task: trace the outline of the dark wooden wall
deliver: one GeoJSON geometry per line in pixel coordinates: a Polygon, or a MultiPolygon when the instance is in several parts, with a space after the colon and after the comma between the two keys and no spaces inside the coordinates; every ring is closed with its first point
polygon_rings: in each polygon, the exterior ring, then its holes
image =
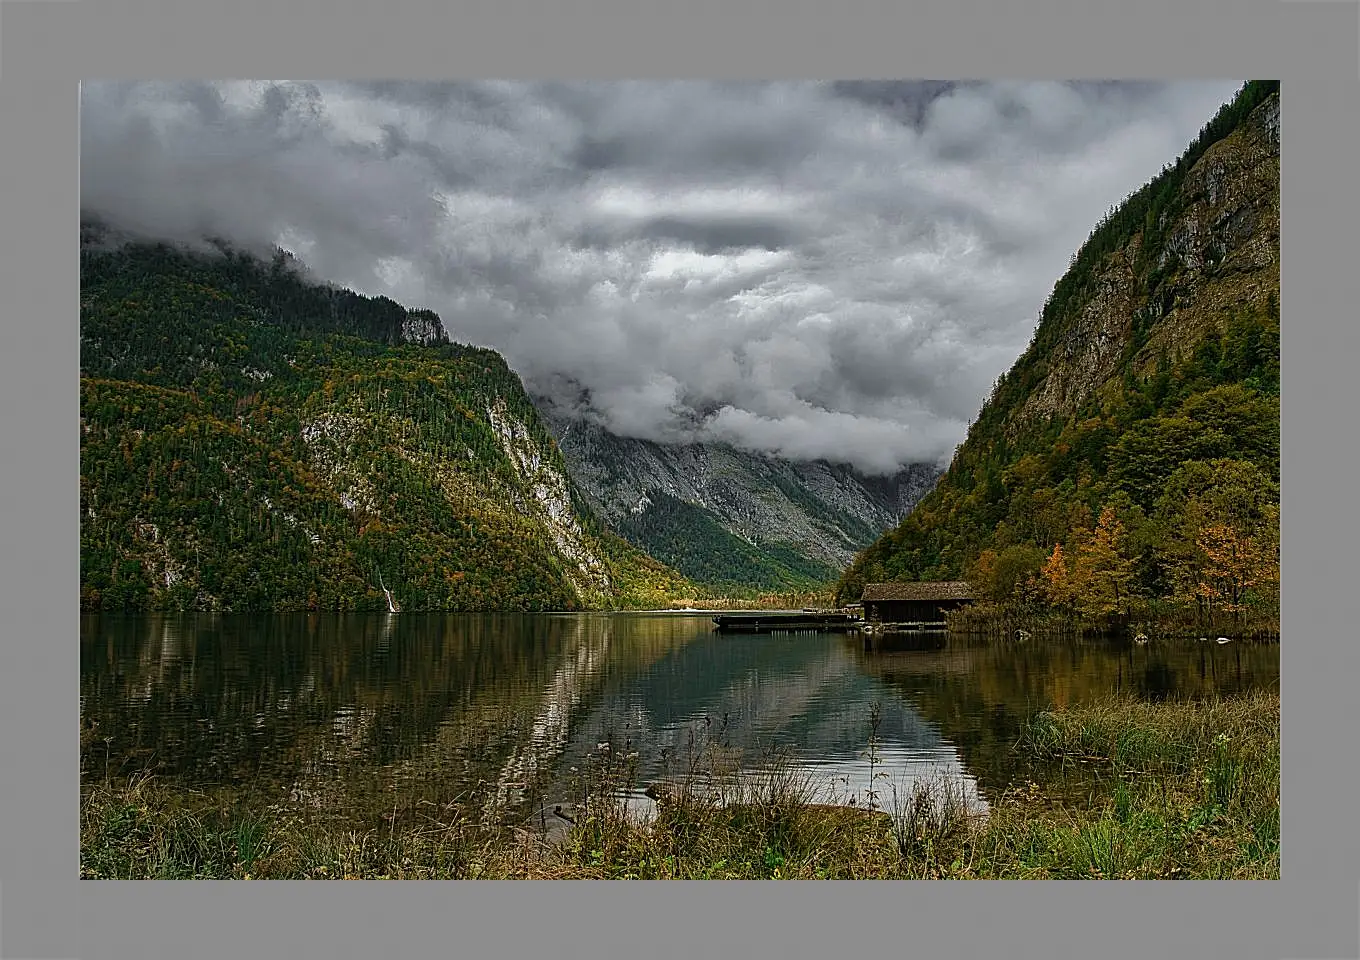
{"type": "Polygon", "coordinates": [[[864,600],[865,620],[891,623],[898,622],[940,622],[944,620],[946,612],[954,610],[964,605],[967,601],[951,600],[929,601],[925,600],[864,600]]]}

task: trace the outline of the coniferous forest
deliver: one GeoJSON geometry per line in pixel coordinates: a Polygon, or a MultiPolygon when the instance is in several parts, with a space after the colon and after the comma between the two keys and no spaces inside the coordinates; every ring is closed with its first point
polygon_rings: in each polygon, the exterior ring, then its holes
{"type": "Polygon", "coordinates": [[[83,610],[194,609],[237,610],[388,609],[387,589],[402,609],[531,610],[644,606],[694,594],[689,582],[608,531],[580,501],[518,378],[496,352],[449,343],[435,315],[314,283],[284,253],[267,262],[228,247],[196,252],[161,244],[106,245],[104,226],[87,222],[81,230],[81,601],[83,610]]]}
{"type": "Polygon", "coordinates": [[[1280,490],[1280,341],[1278,214],[1278,83],[1251,81],[1207,126],[1183,157],[1130,197],[1096,228],[1046,302],[1030,347],[997,384],[935,490],[898,526],[859,556],[837,585],[840,601],[855,600],[865,582],[967,578],[981,599],[1013,609],[1043,610],[1093,624],[1138,614],[1191,617],[1202,624],[1278,615],[1280,490]],[[1095,346],[1114,332],[1118,354],[1102,360],[1095,346]],[[1122,310],[1105,306],[1125,296],[1122,310]]]}

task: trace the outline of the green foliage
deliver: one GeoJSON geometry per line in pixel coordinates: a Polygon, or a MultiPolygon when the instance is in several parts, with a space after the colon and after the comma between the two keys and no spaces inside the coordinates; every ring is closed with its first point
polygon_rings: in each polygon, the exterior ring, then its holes
{"type": "Polygon", "coordinates": [[[1274,290],[1260,300],[1236,305],[1193,336],[1178,357],[1166,352],[1167,341],[1185,343],[1186,337],[1162,338],[1158,352],[1139,367],[1132,362],[1167,322],[1161,288],[1170,275],[1145,259],[1163,241],[1159,231],[1185,208],[1185,176],[1207,149],[1236,130],[1249,113],[1277,91],[1278,84],[1251,82],[1211,121],[1183,157],[1103,219],[1053,290],[1029,348],[997,385],[937,486],[900,525],[861,553],[837,584],[837,602],[857,600],[865,582],[975,578],[984,597],[997,600],[1022,599],[1048,579],[1076,612],[1096,619],[1125,610],[1132,601],[1198,597],[1207,614],[1215,604],[1273,604],[1270,565],[1278,554],[1279,402],[1279,307],[1274,290]],[[1123,369],[1072,413],[1022,421],[1015,415],[1042,386],[1078,317],[1095,293],[1098,273],[1119,257],[1134,272],[1142,302],[1135,301],[1123,369]],[[1250,520],[1233,519],[1236,504],[1253,483],[1256,498],[1250,520]],[[1105,507],[1113,512],[1097,545],[1090,540],[1105,507]],[[1219,575],[1214,591],[1200,575],[1211,566],[1219,575]],[[1062,558],[1046,575],[1040,569],[1056,550],[1062,558]],[[1176,512],[1193,500],[1193,523],[1176,512]],[[998,561],[1009,555],[1004,577],[998,561]],[[1109,535],[1116,520],[1120,536],[1109,535]]]}
{"type": "Polygon", "coordinates": [[[1127,611],[1134,581],[1134,565],[1126,550],[1124,526],[1115,515],[1113,507],[1107,505],[1102,511],[1099,521],[1091,536],[1079,544],[1074,573],[1076,586],[1075,593],[1082,613],[1091,618],[1102,618],[1127,611]]]}
{"type": "Polygon", "coordinates": [[[967,571],[968,579],[979,596],[988,600],[1000,602],[1016,599],[1022,592],[1025,584],[1039,575],[1047,556],[1042,549],[1029,545],[1011,545],[998,552],[991,549],[984,549],[967,571]]]}
{"type": "Polygon", "coordinates": [[[81,599],[87,609],[386,609],[385,584],[405,609],[544,610],[645,603],[695,592],[681,577],[628,546],[591,515],[566,479],[565,464],[517,378],[497,353],[444,341],[423,345],[405,343],[403,330],[412,317],[438,327],[438,317],[309,283],[282,255],[268,265],[237,253],[195,255],[160,245],[82,251],[81,599]],[[565,552],[539,503],[544,497],[566,501],[565,552]]]}
{"type": "Polygon", "coordinates": [[[652,490],[646,495],[652,503],[644,510],[619,522],[620,532],[645,548],[648,553],[696,582],[718,590],[794,590],[815,587],[829,582],[836,575],[833,567],[806,558],[790,546],[774,542],[752,544],[728,532],[711,512],[658,490],[652,490]]]}

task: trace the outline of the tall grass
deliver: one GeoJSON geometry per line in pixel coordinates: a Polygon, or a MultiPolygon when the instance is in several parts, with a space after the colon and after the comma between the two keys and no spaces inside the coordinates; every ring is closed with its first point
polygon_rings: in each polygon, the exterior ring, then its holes
{"type": "MultiPolygon", "coordinates": [[[[468,803],[362,830],[287,812],[270,814],[190,802],[171,787],[147,777],[86,787],[82,798],[81,877],[494,878],[1279,878],[1279,693],[1255,693],[1210,701],[1149,703],[1120,698],[1035,716],[1014,747],[1021,778],[990,796],[984,816],[954,781],[939,778],[872,787],[867,804],[823,804],[804,775],[778,757],[768,758],[759,775],[737,775],[734,757],[715,741],[692,739],[670,775],[650,790],[656,810],[649,818],[630,814],[623,798],[637,794],[635,753],[602,745],[578,772],[577,797],[564,813],[575,822],[558,843],[544,843],[544,809],[526,824],[496,822],[468,803]]],[[[877,728],[873,710],[867,719],[872,784],[886,783],[875,769],[877,728]]]]}

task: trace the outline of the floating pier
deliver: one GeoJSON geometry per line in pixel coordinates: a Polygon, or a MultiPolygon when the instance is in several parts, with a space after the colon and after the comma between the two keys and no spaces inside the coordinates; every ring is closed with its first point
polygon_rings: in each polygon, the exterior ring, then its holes
{"type": "Polygon", "coordinates": [[[726,633],[747,633],[800,632],[849,632],[859,628],[861,621],[849,613],[803,612],[764,612],[725,614],[713,617],[716,631],[726,633]]]}

